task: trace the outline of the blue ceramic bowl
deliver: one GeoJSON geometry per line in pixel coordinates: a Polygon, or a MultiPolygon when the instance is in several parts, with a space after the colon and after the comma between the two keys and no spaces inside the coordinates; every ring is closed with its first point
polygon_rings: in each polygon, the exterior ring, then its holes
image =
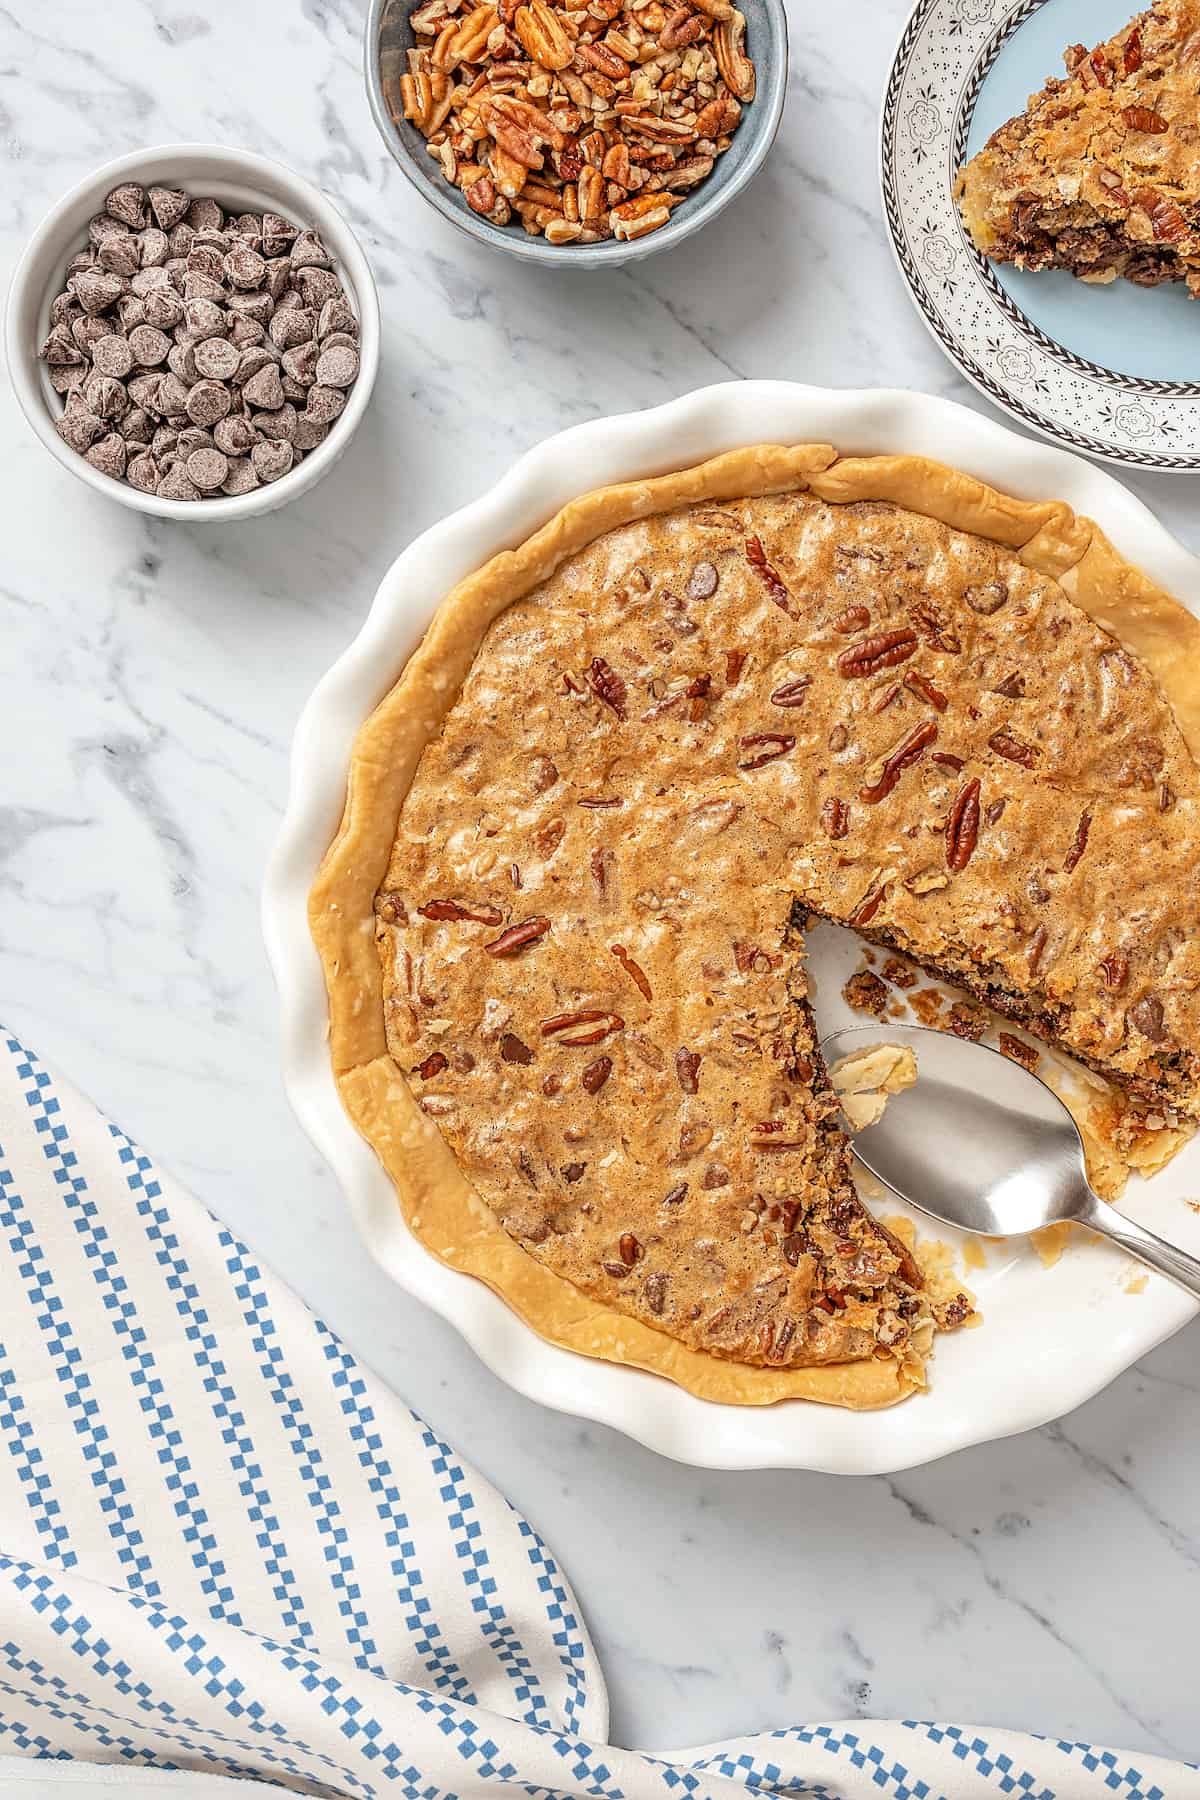
{"type": "Polygon", "coordinates": [[[416,0],[371,0],[366,29],[365,73],[372,113],[387,147],[414,187],[446,218],[473,237],[529,262],[564,268],[615,267],[684,242],[744,192],[762,164],[776,136],[785,100],[788,60],[787,26],[784,0],[736,0],[747,21],[745,47],[756,68],[756,99],[745,107],[730,149],[716,161],[712,174],[680,204],[668,223],[639,240],[556,246],[526,233],[518,222],[497,227],[470,210],[461,192],[446,180],[436,159],[429,155],[422,134],[403,117],[398,98],[398,77],[407,70],[406,52],[416,42],[407,20],[416,0]]]}

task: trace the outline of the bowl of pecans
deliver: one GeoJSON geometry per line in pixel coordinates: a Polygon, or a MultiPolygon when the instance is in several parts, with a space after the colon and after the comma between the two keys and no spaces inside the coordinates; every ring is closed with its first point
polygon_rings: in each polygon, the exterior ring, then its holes
{"type": "Polygon", "coordinates": [[[366,68],[372,111],[384,140],[415,188],[449,220],[473,236],[529,261],[587,267],[614,266],[687,239],[743,192],[764,160],[779,127],[787,79],[787,24],[783,0],[525,0],[372,0],[367,27],[366,68]]]}
{"type": "Polygon", "coordinates": [[[145,514],[224,521],[272,511],[310,488],[338,461],[366,410],[379,360],[379,304],[369,264],[348,224],[317,189],[281,166],[248,152],[201,145],[173,145],[128,155],[95,172],[64,197],[37,229],[13,278],[6,315],[6,344],[14,388],[32,429],[63,465],[95,489],[145,514]]]}

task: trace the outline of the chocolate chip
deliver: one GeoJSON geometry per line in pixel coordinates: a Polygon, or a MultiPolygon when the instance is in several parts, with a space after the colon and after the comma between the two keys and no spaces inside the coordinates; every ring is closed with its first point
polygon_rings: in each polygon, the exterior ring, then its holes
{"type": "Polygon", "coordinates": [[[139,234],[137,240],[141,268],[147,268],[157,266],[166,262],[168,255],[168,241],[165,233],[156,227],[150,227],[139,234]]]}
{"type": "Polygon", "coordinates": [[[195,366],[202,376],[216,380],[227,381],[236,373],[240,362],[240,353],[236,346],[223,337],[212,337],[203,340],[194,347],[195,366]]]}
{"type": "Polygon", "coordinates": [[[235,497],[252,491],[261,485],[249,457],[231,459],[228,464],[228,472],[223,485],[224,494],[235,497]]]}
{"type": "Polygon", "coordinates": [[[285,351],[281,363],[283,374],[307,389],[315,382],[318,359],[321,353],[320,346],[316,340],[311,339],[285,351]]]}
{"type": "Polygon", "coordinates": [[[101,473],[113,479],[121,479],[125,473],[127,456],[125,440],[118,432],[109,432],[89,447],[84,454],[87,461],[101,473]]]}
{"type": "Polygon", "coordinates": [[[328,270],[331,265],[331,261],[317,232],[307,228],[297,234],[292,244],[290,254],[293,267],[297,269],[307,266],[328,270]]]}
{"type": "Polygon", "coordinates": [[[184,318],[185,306],[181,298],[169,286],[154,289],[142,299],[145,322],[158,330],[169,331],[178,326],[184,318]]]}
{"type": "Polygon", "coordinates": [[[104,420],[119,420],[129,408],[129,396],[123,382],[100,373],[94,373],[86,384],[84,392],[88,407],[96,416],[104,420]]]}
{"type": "Polygon", "coordinates": [[[262,237],[264,254],[269,257],[280,256],[297,236],[297,228],[285,218],[275,212],[265,211],[262,217],[262,237]]]}
{"type": "Polygon", "coordinates": [[[108,194],[105,201],[105,211],[113,218],[135,230],[141,229],[146,223],[147,194],[140,184],[130,182],[119,185],[108,194]]]}
{"type": "Polygon", "coordinates": [[[191,388],[186,397],[186,410],[189,418],[199,426],[212,426],[230,411],[232,401],[228,388],[214,380],[200,380],[191,388]]]}
{"type": "Polygon", "coordinates": [[[103,238],[97,252],[96,263],[98,267],[114,275],[128,277],[133,275],[141,266],[138,239],[128,233],[115,233],[103,238]]]}
{"type": "Polygon", "coordinates": [[[324,424],[330,423],[343,411],[346,401],[346,395],[342,390],[324,385],[316,385],[309,391],[304,415],[315,423],[324,424]]]}
{"type": "Polygon", "coordinates": [[[357,351],[341,345],[323,349],[316,366],[316,381],[323,386],[342,389],[352,386],[359,372],[359,359],[357,351]]]}
{"type": "Polygon", "coordinates": [[[267,333],[273,343],[283,352],[314,339],[315,315],[310,308],[298,307],[278,307],[273,315],[267,328],[267,333]]]}
{"type": "Polygon", "coordinates": [[[358,322],[344,294],[328,299],[321,308],[317,331],[318,338],[324,339],[334,332],[344,332],[358,337],[358,322]]]}
{"type": "Polygon", "coordinates": [[[195,359],[195,344],[190,340],[179,339],[171,345],[167,359],[170,370],[190,388],[201,376],[195,359]]]}
{"type": "Polygon", "coordinates": [[[186,214],[189,204],[189,197],[184,190],[154,186],[149,189],[149,201],[151,210],[159,228],[168,234],[186,214]]]}
{"type": "Polygon", "coordinates": [[[152,455],[146,451],[128,460],[125,473],[127,481],[133,486],[144,492],[156,492],[161,478],[159,469],[152,455]]]}
{"type": "Polygon", "coordinates": [[[126,290],[124,279],[104,271],[89,268],[71,277],[70,288],[88,314],[96,315],[112,307],[126,290]]]}
{"type": "Polygon", "coordinates": [[[251,460],[255,471],[262,482],[270,482],[278,479],[290,471],[294,457],[292,445],[285,441],[262,440],[256,443],[251,453],[251,460]]]}
{"type": "Polygon", "coordinates": [[[283,404],[284,398],[279,371],[274,362],[267,362],[244,383],[243,392],[245,402],[265,410],[274,410],[283,404]]]}
{"type": "Polygon", "coordinates": [[[201,493],[211,491],[222,486],[228,476],[229,464],[227,457],[217,448],[198,448],[187,457],[186,468],[188,476],[201,493]]]}
{"type": "Polygon", "coordinates": [[[165,360],[171,348],[170,341],[162,330],[150,324],[136,326],[129,334],[129,345],[134,363],[143,368],[156,368],[165,360]]]}
{"type": "Polygon", "coordinates": [[[218,421],[214,428],[214,438],[217,447],[229,457],[239,457],[248,454],[258,440],[255,428],[244,415],[235,414],[218,421]]]}
{"type": "Polygon", "coordinates": [[[197,198],[190,202],[184,215],[186,223],[196,232],[207,230],[220,230],[224,222],[224,213],[219,204],[212,198],[197,198]]]}
{"type": "Polygon", "coordinates": [[[200,493],[188,476],[185,464],[177,461],[160,480],[156,492],[161,497],[181,501],[194,501],[200,499],[200,493]]]}
{"type": "Polygon", "coordinates": [[[121,380],[131,372],[134,364],[134,354],[128,339],[118,334],[110,333],[96,341],[92,348],[93,367],[103,375],[121,380]]]}
{"type": "Polygon", "coordinates": [[[250,245],[239,245],[229,250],[223,260],[223,272],[228,281],[236,288],[247,291],[256,290],[262,286],[266,275],[266,263],[261,255],[250,245]]]}
{"type": "Polygon", "coordinates": [[[103,431],[103,421],[86,408],[76,408],[66,411],[56,422],[56,431],[70,447],[81,453],[85,452],[103,431]]]}

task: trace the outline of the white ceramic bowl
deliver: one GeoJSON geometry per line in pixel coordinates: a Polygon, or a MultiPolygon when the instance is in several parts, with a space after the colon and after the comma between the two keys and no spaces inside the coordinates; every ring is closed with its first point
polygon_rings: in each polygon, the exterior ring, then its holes
{"type": "MultiPolygon", "coordinates": [[[[1141,1291],[1128,1291],[1134,1264],[1096,1240],[1073,1245],[1051,1270],[1022,1242],[987,1249],[987,1267],[969,1276],[985,1313],[983,1327],[938,1341],[930,1392],[883,1413],[854,1414],[801,1402],[760,1409],[712,1405],[642,1371],[578,1357],[543,1342],[485,1287],[435,1261],[407,1231],[387,1175],[342,1110],[330,1070],[323,975],[307,928],[306,893],[341,816],[351,744],[360,723],[397,678],[448,588],[496,552],[524,539],[569,499],[598,485],[665,472],[755,442],[829,441],[845,452],[911,452],[942,459],[1026,499],[1060,498],[1098,519],[1124,554],[1199,612],[1200,566],[1114,478],[1069,453],[1034,442],[950,402],[904,392],[832,392],[777,382],[745,382],[708,389],[650,411],[586,423],[545,441],[525,455],[491,491],[419,536],[387,571],[360,635],[321,682],[301,717],[294,742],[290,801],[263,895],[265,932],[282,999],[284,1075],[298,1118],[341,1179],[354,1219],[380,1263],[401,1285],[451,1320],[492,1370],[529,1398],[616,1427],[666,1455],[713,1467],[799,1467],[846,1473],[893,1471],[1046,1422],[1076,1406],[1198,1313],[1196,1303],[1153,1274],[1141,1291]]],[[[1182,1201],[1200,1192],[1200,1146],[1197,1141],[1150,1185],[1132,1183],[1125,1209],[1200,1254],[1200,1220],[1182,1201]]],[[[852,934],[822,928],[809,939],[818,1021],[827,1030],[853,1021],[839,993],[860,949],[852,934]]]]}
{"type": "Polygon", "coordinates": [[[370,265],[355,236],[339,212],[318,189],[280,164],[246,151],[196,144],[168,144],[127,155],[100,168],[65,195],[37,227],[12,279],[6,312],[5,337],[8,366],[20,406],[37,436],[62,465],[99,492],[141,513],[187,521],[227,522],[272,512],[313,487],[340,459],[366,411],[378,367],[380,340],[379,301],[370,265]],[[322,237],[360,321],[360,371],[343,410],[323,442],[285,476],[246,495],[186,502],[164,499],[102,474],[60,438],[54,426],[65,404],[52,387],[37,353],[48,332],[51,302],[63,288],[68,260],[87,243],[87,221],[103,209],[105,196],[123,180],[186,188],[194,197],[211,196],[232,212],[275,210],[298,225],[314,227],[322,237]]]}

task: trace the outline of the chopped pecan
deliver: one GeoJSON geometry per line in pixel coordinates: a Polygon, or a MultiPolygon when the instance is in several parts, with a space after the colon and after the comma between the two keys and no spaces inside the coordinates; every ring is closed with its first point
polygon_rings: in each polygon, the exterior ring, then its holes
{"type": "Polygon", "coordinates": [[[837,669],[845,679],[864,679],[875,675],[904,661],[915,652],[918,642],[915,632],[905,627],[894,630],[872,634],[847,648],[837,658],[837,669]]]}
{"type": "Polygon", "coordinates": [[[603,1087],[611,1074],[613,1066],[612,1059],[606,1055],[598,1058],[584,1068],[581,1075],[581,1084],[589,1094],[594,1095],[603,1087]]]}
{"type": "Polygon", "coordinates": [[[770,732],[753,734],[739,738],[739,747],[743,750],[750,750],[760,745],[768,747],[741,761],[737,765],[740,770],[755,770],[790,753],[795,748],[796,739],[792,736],[770,732]]]}
{"type": "Polygon", "coordinates": [[[590,871],[598,892],[602,896],[606,894],[608,887],[609,872],[613,859],[612,852],[606,848],[597,847],[592,850],[590,858],[590,871]]]}
{"type": "Polygon", "coordinates": [[[732,7],[729,16],[718,21],[713,34],[713,48],[721,78],[730,91],[739,101],[748,102],[754,99],[756,88],[754,65],[746,55],[744,48],[746,22],[743,13],[732,7]]]}
{"type": "Polygon", "coordinates": [[[578,1182],[586,1172],[586,1164],[574,1162],[563,1166],[560,1172],[565,1182],[572,1185],[578,1182]]]}
{"type": "Polygon", "coordinates": [[[1131,29],[1125,43],[1123,59],[1124,72],[1127,76],[1136,73],[1142,67],[1143,55],[1141,32],[1138,26],[1134,25],[1131,29]]]}
{"type": "Polygon", "coordinates": [[[565,822],[560,819],[554,819],[538,830],[534,840],[537,850],[544,860],[549,860],[556,852],[560,846],[566,830],[565,822]]]}
{"type": "Polygon", "coordinates": [[[757,535],[745,539],[745,549],[748,560],[763,583],[771,599],[783,610],[790,613],[789,591],[781,576],[768,560],[761,540],[757,535]]]}
{"type": "Polygon", "coordinates": [[[947,819],[945,831],[947,865],[957,874],[966,868],[977,845],[980,822],[980,780],[973,779],[962,787],[956,796],[947,819]]]}
{"type": "Polygon", "coordinates": [[[623,799],[615,796],[601,797],[581,797],[576,804],[582,808],[596,810],[620,808],[624,805],[623,799]]]}
{"type": "Polygon", "coordinates": [[[1032,1072],[1040,1061],[1040,1054],[1038,1050],[1012,1034],[1001,1030],[998,1034],[998,1047],[1002,1053],[1032,1072]]]}
{"type": "Polygon", "coordinates": [[[931,753],[931,761],[954,772],[960,772],[965,765],[965,759],[952,753],[943,751],[936,751],[931,753]]]}
{"type": "Polygon", "coordinates": [[[512,1032],[505,1032],[500,1041],[500,1049],[502,1060],[510,1064],[528,1065],[534,1061],[534,1051],[512,1032]]]}
{"type": "Polygon", "coordinates": [[[588,680],[597,697],[614,712],[619,719],[626,719],[626,686],[624,681],[611,667],[605,659],[597,657],[592,660],[588,672],[588,680]]]}
{"type": "Polygon", "coordinates": [[[800,706],[805,702],[811,685],[811,676],[802,676],[783,684],[771,693],[770,700],[773,705],[783,708],[791,708],[800,706]]]}
{"type": "Polygon", "coordinates": [[[1036,975],[1040,969],[1048,941],[1048,933],[1045,926],[1039,926],[1029,941],[1027,952],[1027,962],[1029,970],[1031,976],[1036,975]]]}
{"type": "Polygon", "coordinates": [[[944,712],[948,706],[948,697],[920,672],[912,671],[904,677],[905,683],[912,691],[925,700],[939,712],[944,712]]]}
{"type": "Polygon", "coordinates": [[[428,1080],[443,1072],[449,1065],[448,1059],[445,1054],[440,1051],[435,1051],[422,1062],[415,1071],[422,1079],[428,1080]]]}
{"type": "Polygon", "coordinates": [[[1064,860],[1063,868],[1066,873],[1072,873],[1082,859],[1087,847],[1092,818],[1091,812],[1083,811],[1071,846],[1064,860]]]}
{"type": "Polygon", "coordinates": [[[1106,987],[1113,992],[1120,991],[1127,981],[1129,972],[1129,959],[1123,952],[1117,950],[1109,953],[1101,962],[1100,967],[1106,987]]]}
{"type": "Polygon", "coordinates": [[[539,753],[532,757],[529,766],[529,776],[530,784],[536,793],[545,793],[560,780],[558,768],[549,756],[539,753]]]}
{"type": "Polygon", "coordinates": [[[853,605],[845,610],[831,622],[833,629],[842,635],[850,636],[866,627],[870,622],[870,610],[862,605],[853,605]]]}
{"type": "Polygon", "coordinates": [[[957,1001],[950,1006],[947,1018],[947,1028],[953,1035],[971,1042],[980,1042],[988,1029],[988,1015],[982,1008],[963,1001],[957,1001]]]}
{"type": "Polygon", "coordinates": [[[663,1197],[662,1204],[667,1205],[675,1205],[681,1203],[688,1191],[688,1182],[680,1182],[672,1187],[663,1197]]]}
{"type": "Polygon", "coordinates": [[[1150,135],[1160,135],[1169,131],[1169,123],[1160,113],[1149,107],[1141,105],[1131,105],[1121,109],[1121,117],[1130,130],[1150,135]]]}
{"type": "Polygon", "coordinates": [[[988,804],[984,815],[986,824],[990,827],[994,827],[999,821],[1007,807],[1007,797],[1001,797],[988,804]]]}
{"type": "Polygon", "coordinates": [[[643,1258],[644,1252],[641,1243],[633,1233],[627,1232],[621,1235],[618,1248],[621,1260],[626,1267],[632,1267],[643,1258]]]}
{"type": "Polygon", "coordinates": [[[849,825],[849,809],[845,801],[835,796],[828,796],[823,802],[821,810],[822,823],[828,837],[832,840],[844,839],[848,835],[849,825]]]}
{"type": "Polygon", "coordinates": [[[496,939],[482,946],[488,954],[496,958],[516,954],[526,946],[540,940],[550,929],[550,920],[542,916],[536,916],[511,926],[496,939]]]}
{"type": "Polygon", "coordinates": [[[465,920],[492,926],[502,924],[503,914],[498,908],[488,905],[472,908],[450,899],[435,899],[423,905],[417,909],[421,916],[434,921],[452,921],[465,920]]]}
{"type": "Polygon", "coordinates": [[[999,729],[988,738],[989,747],[997,754],[1028,769],[1033,769],[1039,756],[1035,747],[1026,743],[1015,735],[999,729]]]}
{"type": "Polygon", "coordinates": [[[938,733],[937,724],[932,720],[926,719],[910,730],[885,760],[878,780],[860,790],[860,799],[869,804],[877,804],[894,790],[904,769],[918,761],[930,744],[936,740],[938,733]]]}
{"type": "Polygon", "coordinates": [[[653,996],[651,984],[645,973],[624,947],[620,945],[610,945],[611,953],[618,961],[647,1001],[652,1000],[653,996]]]}
{"type": "Polygon", "coordinates": [[[748,653],[738,650],[730,650],[725,653],[725,682],[727,687],[736,686],[740,679],[743,670],[748,659],[748,653]]]}
{"type": "Polygon", "coordinates": [[[648,1308],[656,1316],[661,1316],[665,1309],[668,1279],[665,1273],[657,1272],[647,1277],[643,1290],[648,1308]]]}
{"type": "Polygon", "coordinates": [[[681,1091],[694,1096],[698,1091],[698,1078],[702,1059],[699,1053],[692,1052],[683,1047],[676,1052],[675,1063],[676,1075],[681,1091]]]}
{"type": "Polygon", "coordinates": [[[871,922],[878,912],[886,895],[886,884],[882,884],[866,894],[848,918],[848,924],[853,927],[861,927],[871,922]]]}
{"type": "Polygon", "coordinates": [[[621,1016],[611,1012],[592,1009],[579,1009],[556,1015],[542,1022],[540,1028],[542,1036],[554,1037],[566,1047],[586,1047],[601,1042],[613,1033],[624,1029],[625,1021],[621,1016]]]}

